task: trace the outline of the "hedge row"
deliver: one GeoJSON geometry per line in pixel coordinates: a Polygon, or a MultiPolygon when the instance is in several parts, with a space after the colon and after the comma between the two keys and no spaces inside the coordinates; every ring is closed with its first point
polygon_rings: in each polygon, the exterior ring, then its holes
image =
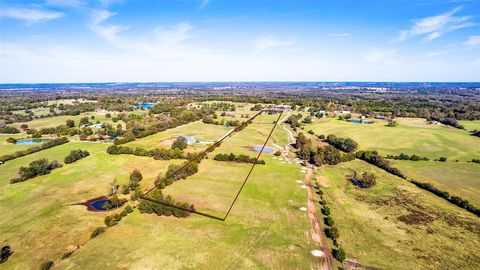
{"type": "Polygon", "coordinates": [[[258,160],[257,162],[256,158],[241,154],[240,155],[236,155],[233,153],[228,154],[224,154],[218,153],[214,158],[214,160],[219,161],[224,161],[241,162],[248,163],[265,164],[265,161],[263,160],[258,160]]]}
{"type": "Polygon", "coordinates": [[[451,196],[448,192],[440,190],[429,183],[425,183],[417,181],[413,179],[409,181],[418,187],[431,192],[440,197],[450,202],[451,203],[456,205],[480,217],[480,208],[478,208],[472,205],[469,201],[457,196],[451,196]]]}
{"type": "Polygon", "coordinates": [[[137,156],[146,156],[151,157],[157,160],[183,159],[187,158],[183,151],[177,148],[173,149],[160,148],[156,148],[151,150],[147,150],[142,148],[136,147],[138,148],[133,148],[126,146],[112,145],[107,148],[107,153],[114,155],[125,154],[129,154],[137,156]]]}

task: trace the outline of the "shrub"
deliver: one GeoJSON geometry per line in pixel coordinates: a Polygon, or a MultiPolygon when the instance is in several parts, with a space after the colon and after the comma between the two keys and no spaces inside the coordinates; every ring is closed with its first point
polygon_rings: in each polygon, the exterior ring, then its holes
{"type": "Polygon", "coordinates": [[[96,227],[92,233],[91,232],[90,238],[92,239],[96,237],[102,233],[105,232],[106,228],[104,227],[97,227],[97,229],[96,227]]]}
{"type": "Polygon", "coordinates": [[[331,211],[329,207],[328,206],[324,206],[323,210],[322,208],[322,212],[325,216],[329,216],[331,213],[331,211]]]}
{"type": "Polygon", "coordinates": [[[48,261],[43,262],[40,266],[40,270],[48,270],[52,268],[54,264],[54,262],[50,260],[48,261]]]}
{"type": "Polygon", "coordinates": [[[325,228],[325,235],[329,238],[333,240],[337,239],[339,237],[339,233],[337,228],[333,226],[329,228],[325,228]]]}
{"type": "Polygon", "coordinates": [[[346,254],[344,250],[341,247],[337,249],[333,249],[332,252],[333,257],[339,261],[339,262],[343,262],[345,260],[346,256],[346,254]]]}
{"type": "Polygon", "coordinates": [[[446,162],[447,160],[447,158],[445,157],[441,157],[437,160],[441,162],[446,162]]]}
{"type": "Polygon", "coordinates": [[[369,188],[375,185],[376,183],[376,177],[373,173],[363,172],[363,173],[359,179],[353,179],[354,183],[358,186],[362,188],[369,188]]]}
{"type": "Polygon", "coordinates": [[[281,155],[281,151],[277,151],[273,154],[276,156],[280,156],[281,155]]]}
{"type": "Polygon", "coordinates": [[[0,127],[0,133],[9,134],[16,134],[21,132],[17,129],[17,128],[9,126],[2,126],[4,127],[0,127]]]}
{"type": "Polygon", "coordinates": [[[333,226],[334,225],[334,221],[332,217],[330,216],[328,216],[324,218],[324,223],[329,226],[333,226]]]}
{"type": "Polygon", "coordinates": [[[131,172],[130,177],[129,186],[131,190],[132,190],[136,189],[139,185],[139,183],[143,178],[143,177],[140,171],[136,169],[135,169],[131,172]]]}
{"type": "Polygon", "coordinates": [[[64,162],[67,164],[69,164],[81,159],[90,155],[88,151],[87,150],[83,150],[80,149],[76,150],[72,150],[69,155],[65,158],[64,162]]]}
{"type": "Polygon", "coordinates": [[[10,137],[7,139],[8,144],[9,143],[15,144],[17,141],[15,138],[10,137]]]}
{"type": "Polygon", "coordinates": [[[6,262],[13,252],[12,251],[10,246],[8,245],[6,245],[2,247],[0,255],[0,264],[6,262]]]}

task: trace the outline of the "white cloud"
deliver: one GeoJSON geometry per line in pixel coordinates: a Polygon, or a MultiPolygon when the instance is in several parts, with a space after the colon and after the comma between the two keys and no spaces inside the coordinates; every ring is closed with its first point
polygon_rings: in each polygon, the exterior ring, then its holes
{"type": "Polygon", "coordinates": [[[351,33],[333,33],[331,34],[330,35],[330,36],[335,37],[346,37],[351,35],[351,33]]]}
{"type": "Polygon", "coordinates": [[[99,35],[103,38],[109,41],[113,41],[118,37],[116,37],[118,33],[127,30],[129,26],[122,26],[110,24],[105,24],[103,23],[111,17],[116,15],[116,13],[111,12],[107,10],[93,10],[88,25],[90,29],[99,35]]]}
{"type": "Polygon", "coordinates": [[[397,51],[393,49],[374,49],[369,51],[365,54],[364,61],[374,64],[387,65],[395,65],[400,63],[400,59],[397,54],[397,51]]]}
{"type": "Polygon", "coordinates": [[[480,45],[480,35],[475,35],[477,36],[470,36],[466,42],[465,43],[466,45],[473,46],[480,45]]]}
{"type": "Polygon", "coordinates": [[[60,12],[49,11],[37,9],[19,8],[5,8],[0,10],[0,17],[4,17],[9,18],[21,20],[25,21],[27,24],[31,24],[43,21],[46,21],[62,17],[64,14],[60,12]]]}
{"type": "Polygon", "coordinates": [[[254,40],[255,50],[256,53],[261,52],[263,51],[281,47],[294,45],[293,44],[295,43],[291,40],[285,40],[279,39],[275,37],[272,35],[268,34],[258,39],[254,40]]]}
{"type": "Polygon", "coordinates": [[[449,32],[468,27],[475,25],[471,22],[472,16],[453,16],[457,13],[462,9],[462,7],[458,7],[450,11],[436,16],[427,17],[422,19],[415,20],[410,29],[400,31],[398,36],[392,42],[401,42],[413,37],[420,36],[425,36],[425,40],[430,41],[436,39],[449,32]]]}

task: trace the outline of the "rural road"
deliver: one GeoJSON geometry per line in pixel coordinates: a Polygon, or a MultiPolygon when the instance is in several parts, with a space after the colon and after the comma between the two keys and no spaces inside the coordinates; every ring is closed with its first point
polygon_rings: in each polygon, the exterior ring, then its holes
{"type": "Polygon", "coordinates": [[[321,230],[320,224],[315,205],[315,202],[311,184],[311,179],[313,175],[313,170],[312,166],[309,166],[307,172],[305,176],[305,184],[308,188],[307,187],[308,199],[307,203],[308,213],[309,217],[312,224],[312,232],[311,230],[312,239],[316,242],[320,249],[324,254],[324,258],[323,265],[319,268],[322,270],[332,270],[332,260],[328,249],[321,236],[322,235],[321,230]]]}

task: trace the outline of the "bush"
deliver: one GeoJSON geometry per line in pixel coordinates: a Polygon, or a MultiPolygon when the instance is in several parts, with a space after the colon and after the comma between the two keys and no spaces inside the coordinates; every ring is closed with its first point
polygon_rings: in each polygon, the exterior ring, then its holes
{"type": "Polygon", "coordinates": [[[281,151],[277,151],[273,154],[276,156],[280,156],[281,155],[281,151]]]}
{"type": "Polygon", "coordinates": [[[447,160],[447,158],[445,157],[441,157],[437,160],[441,162],[446,162],[447,160]]]}
{"type": "Polygon", "coordinates": [[[9,134],[15,134],[20,133],[20,132],[17,128],[9,126],[3,126],[5,127],[0,127],[0,133],[9,134]]]}
{"type": "Polygon", "coordinates": [[[363,173],[359,179],[353,179],[354,183],[358,186],[362,188],[369,188],[375,185],[376,183],[376,177],[373,173],[363,172],[363,173]]]}
{"type": "Polygon", "coordinates": [[[333,249],[332,252],[333,257],[339,261],[339,262],[343,262],[345,260],[346,256],[346,254],[344,250],[341,247],[337,249],[333,249]]]}
{"type": "Polygon", "coordinates": [[[105,232],[106,228],[104,227],[97,227],[97,229],[96,227],[92,233],[91,232],[90,238],[92,239],[96,237],[102,233],[105,232]]]}
{"type": "Polygon", "coordinates": [[[67,164],[69,164],[81,159],[90,155],[88,151],[87,150],[83,150],[80,149],[76,150],[72,150],[69,155],[65,158],[64,162],[67,164]]]}
{"type": "Polygon", "coordinates": [[[328,216],[324,218],[324,223],[329,226],[333,226],[334,225],[334,221],[332,217],[330,216],[328,216]]]}
{"type": "Polygon", "coordinates": [[[325,235],[329,238],[333,240],[335,240],[339,237],[339,233],[337,228],[333,226],[329,228],[326,228],[324,229],[325,233],[325,235]]]}
{"type": "Polygon", "coordinates": [[[54,262],[50,260],[48,261],[43,262],[40,266],[40,270],[48,270],[52,268],[54,264],[54,262]]]}
{"type": "Polygon", "coordinates": [[[15,138],[10,137],[7,139],[8,144],[9,143],[15,144],[17,141],[15,138]]]}
{"type": "Polygon", "coordinates": [[[324,206],[324,208],[322,210],[322,214],[326,215],[324,216],[329,216],[331,213],[331,211],[329,207],[328,206],[324,206]]]}
{"type": "Polygon", "coordinates": [[[140,171],[136,169],[135,169],[131,172],[130,176],[129,187],[131,190],[135,190],[139,185],[139,183],[143,178],[143,177],[140,171]]]}
{"type": "Polygon", "coordinates": [[[8,245],[6,245],[2,247],[0,255],[0,264],[6,262],[13,252],[12,251],[10,246],[8,245]]]}

